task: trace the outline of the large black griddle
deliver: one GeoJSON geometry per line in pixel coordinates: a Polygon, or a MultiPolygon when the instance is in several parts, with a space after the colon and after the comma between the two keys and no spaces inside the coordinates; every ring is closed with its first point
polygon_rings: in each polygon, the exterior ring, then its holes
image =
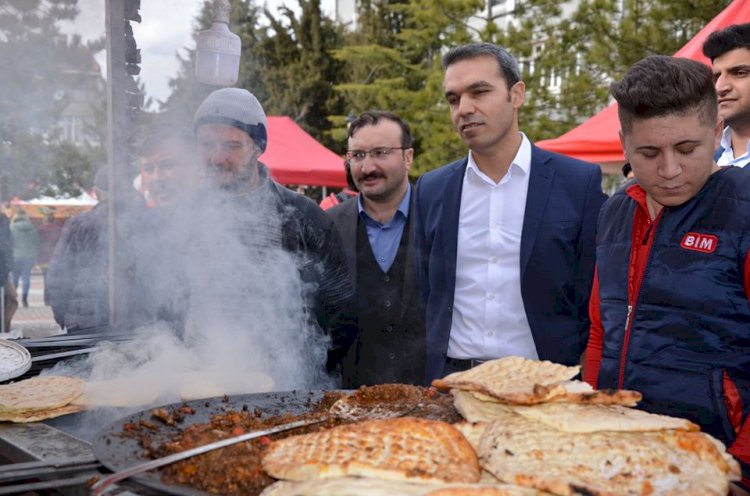
{"type": "MultiPolygon", "coordinates": [[[[311,411],[314,404],[322,399],[324,391],[300,391],[238,395],[181,402],[161,407],[170,410],[185,404],[195,409],[195,414],[185,414],[183,421],[175,426],[164,425],[151,417],[152,408],[140,411],[117,420],[98,432],[91,442],[94,454],[102,465],[114,472],[120,471],[149,460],[143,454],[143,449],[135,438],[123,436],[123,425],[128,422],[137,424],[142,420],[152,421],[160,426],[157,432],[148,431],[156,446],[168,441],[186,427],[190,425],[209,422],[212,415],[239,410],[245,407],[251,411],[258,410],[263,417],[287,414],[298,415],[311,411]]],[[[157,470],[132,478],[137,482],[168,494],[190,496],[205,496],[209,493],[187,486],[166,484],[161,481],[161,475],[157,470]]]]}

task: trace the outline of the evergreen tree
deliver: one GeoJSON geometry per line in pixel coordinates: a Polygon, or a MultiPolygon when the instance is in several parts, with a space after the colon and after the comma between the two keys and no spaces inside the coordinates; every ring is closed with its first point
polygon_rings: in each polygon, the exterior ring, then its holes
{"type": "Polygon", "coordinates": [[[78,14],[77,0],[5,0],[0,8],[0,60],[4,69],[0,73],[0,158],[4,179],[4,195],[9,196],[32,197],[43,191],[80,195],[77,185],[90,174],[92,156],[104,155],[101,146],[81,149],[68,153],[70,145],[59,145],[59,124],[62,112],[69,103],[68,96],[82,85],[81,78],[90,77],[97,68],[89,50],[81,42],[80,37],[67,38],[61,34],[58,25],[60,21],[73,19],[78,14]],[[67,158],[77,157],[66,164],[62,164],[60,152],[64,147],[67,158]],[[61,174],[61,168],[69,169],[69,174],[61,174]],[[80,170],[72,172],[75,163],[80,170]]]}
{"type": "Polygon", "coordinates": [[[522,63],[527,90],[527,100],[522,110],[521,120],[524,131],[534,140],[557,137],[592,116],[610,102],[608,87],[611,81],[619,79],[633,63],[651,54],[671,55],[688,41],[730,2],[726,0],[694,0],[690,2],[679,0],[582,0],[568,15],[564,15],[565,4],[550,0],[518,0],[513,13],[520,21],[503,32],[492,27],[481,34],[481,38],[506,46],[522,63]]]}

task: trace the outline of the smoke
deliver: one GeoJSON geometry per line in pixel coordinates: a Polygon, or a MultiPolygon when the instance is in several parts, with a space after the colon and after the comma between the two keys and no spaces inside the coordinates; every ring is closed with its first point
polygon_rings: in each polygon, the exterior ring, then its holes
{"type": "Polygon", "coordinates": [[[279,207],[274,192],[262,186],[250,193],[237,194],[204,185],[201,189],[170,206],[148,210],[139,224],[132,243],[135,254],[135,285],[128,292],[137,296],[133,311],[138,315],[159,317],[134,330],[133,339],[122,342],[101,342],[86,359],[72,363],[60,363],[48,373],[83,377],[88,385],[84,400],[91,406],[123,407],[105,412],[96,409],[96,421],[87,413],[85,425],[71,430],[84,440],[105,423],[132,411],[155,405],[222,395],[298,389],[332,388],[336,385],[324,370],[330,340],[318,327],[308,309],[309,297],[316,292],[316,283],[303,282],[298,268],[310,262],[304,256],[285,250],[283,244],[285,216],[300,213],[279,207]]]}

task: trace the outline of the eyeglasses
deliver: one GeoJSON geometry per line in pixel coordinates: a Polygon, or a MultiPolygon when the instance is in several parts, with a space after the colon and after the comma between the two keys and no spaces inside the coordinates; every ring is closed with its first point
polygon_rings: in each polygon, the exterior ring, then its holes
{"type": "Polygon", "coordinates": [[[368,154],[374,161],[385,161],[392,154],[394,150],[403,150],[405,147],[379,147],[368,150],[350,150],[346,152],[347,158],[356,163],[360,163],[364,161],[368,154]]]}

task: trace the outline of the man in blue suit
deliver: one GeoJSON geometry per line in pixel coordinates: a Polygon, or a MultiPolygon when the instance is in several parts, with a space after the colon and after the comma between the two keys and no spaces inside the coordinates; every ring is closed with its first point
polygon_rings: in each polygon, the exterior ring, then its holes
{"type": "Polygon", "coordinates": [[[601,189],[601,171],[597,166],[538,149],[519,131],[518,113],[526,95],[516,60],[503,48],[484,42],[452,48],[443,58],[445,94],[454,127],[470,150],[468,156],[423,175],[416,185],[414,206],[420,277],[426,305],[427,349],[427,381],[460,370],[465,370],[485,360],[514,355],[551,360],[569,365],[578,363],[585,347],[589,325],[588,304],[593,275],[597,216],[605,197],[601,189]]]}

